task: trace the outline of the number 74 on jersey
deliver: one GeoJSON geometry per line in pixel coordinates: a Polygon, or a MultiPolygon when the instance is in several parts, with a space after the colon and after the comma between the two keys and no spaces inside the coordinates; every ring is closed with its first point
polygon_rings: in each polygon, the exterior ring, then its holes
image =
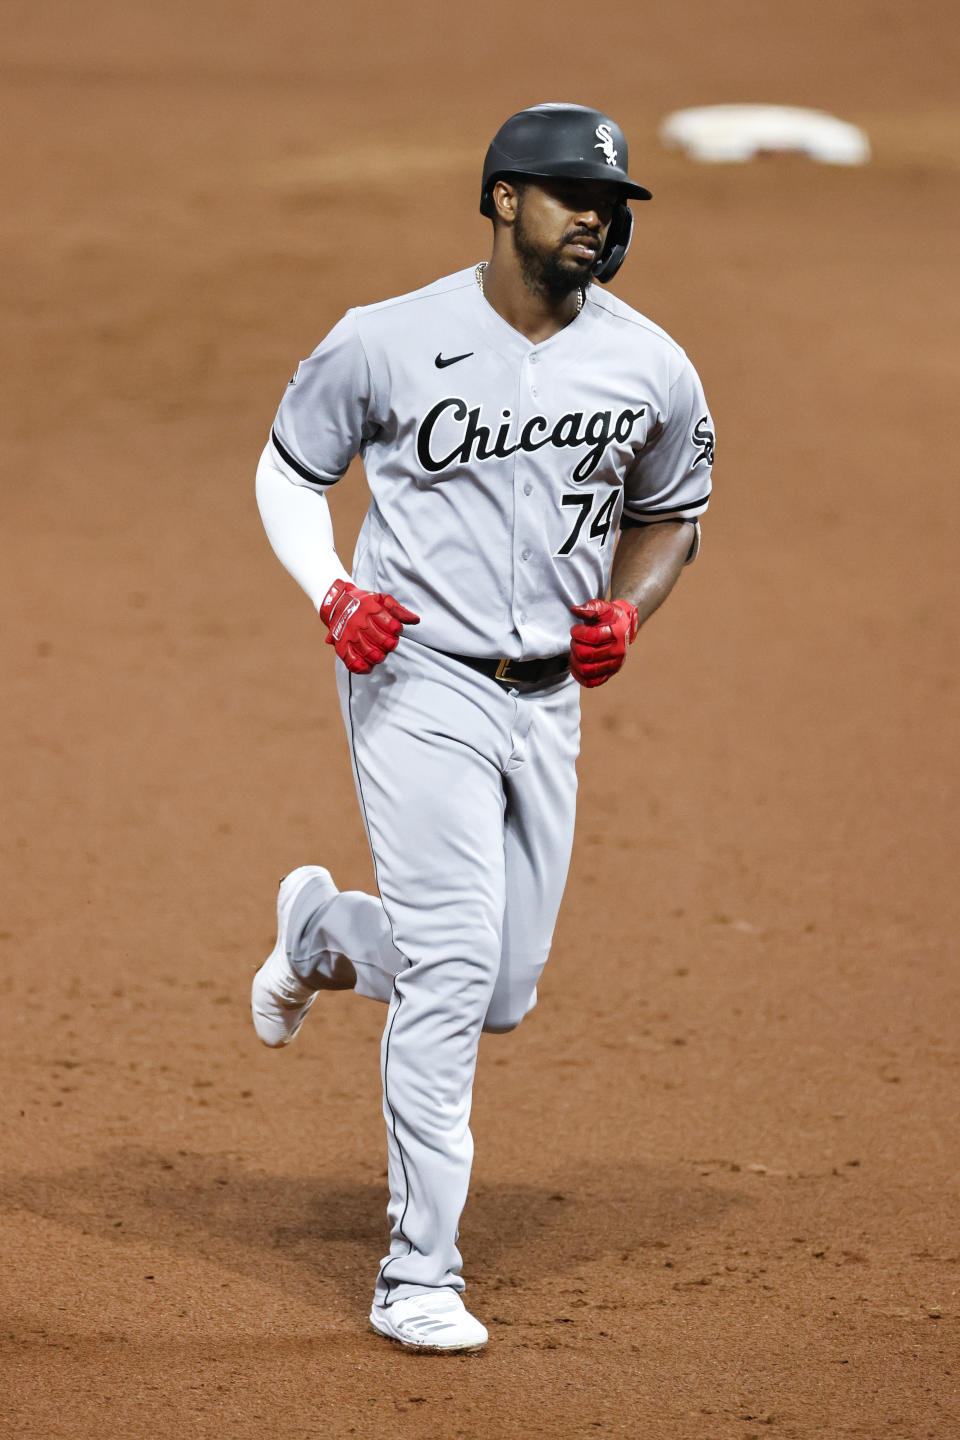
{"type": "MultiPolygon", "coordinates": [[[[571,528],[559,550],[555,552],[557,556],[569,555],[577,544],[598,498],[598,491],[572,491],[562,494],[561,505],[577,512],[571,528]]],[[[599,539],[601,549],[605,545],[612,523],[619,492],[615,487],[607,493],[592,518],[587,535],[589,539],[599,539]]]]}

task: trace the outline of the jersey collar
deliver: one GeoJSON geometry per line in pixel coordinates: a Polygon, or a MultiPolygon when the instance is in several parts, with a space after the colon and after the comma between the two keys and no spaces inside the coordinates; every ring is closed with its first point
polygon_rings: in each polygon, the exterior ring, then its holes
{"type": "Polygon", "coordinates": [[[571,345],[579,346],[592,326],[591,284],[585,287],[585,301],[582,309],[568,324],[544,341],[535,344],[501,317],[481,292],[478,285],[474,286],[473,306],[477,311],[493,346],[504,354],[513,354],[523,358],[535,351],[542,352],[552,349],[563,349],[571,345]]]}

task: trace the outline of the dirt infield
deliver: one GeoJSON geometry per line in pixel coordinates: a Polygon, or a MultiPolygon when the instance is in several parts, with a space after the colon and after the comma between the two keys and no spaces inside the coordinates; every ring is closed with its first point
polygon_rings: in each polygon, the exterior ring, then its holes
{"type": "MultiPolygon", "coordinates": [[[[364,0],[332,16],[289,3],[27,5],[17,0],[4,46],[3,360],[3,952],[0,1017],[0,1435],[52,1439],[360,1436],[362,1440],[613,1436],[665,1440],[960,1438],[960,1077],[956,802],[957,228],[960,212],[959,27],[942,3],[691,4],[590,14],[570,4],[384,10],[364,0]],[[381,1011],[348,995],[323,996],[296,1046],[281,1055],[258,1048],[248,1015],[248,979],[272,942],[276,879],[293,865],[322,859],[344,887],[373,887],[325,650],[308,604],[270,554],[253,504],[252,470],[288,374],[346,307],[405,291],[487,254],[489,229],[476,212],[481,151],[500,120],[520,106],[558,97],[604,106],[631,136],[631,169],[655,191],[616,289],[685,344],[702,375],[718,425],[716,489],[701,556],[613,684],[586,698],[581,810],[571,881],[538,1009],[514,1036],[484,1038],[474,1108],[477,1159],[462,1235],[470,1304],[491,1330],[479,1357],[410,1357],[365,1330],[365,1312],[387,1229],[377,1059],[381,1011]],[[655,125],[669,108],[732,99],[820,105],[868,128],[875,160],[854,171],[783,158],[741,167],[697,167],[658,148],[655,125]]],[[[366,497],[357,471],[333,499],[341,553],[348,554],[366,497]]]]}

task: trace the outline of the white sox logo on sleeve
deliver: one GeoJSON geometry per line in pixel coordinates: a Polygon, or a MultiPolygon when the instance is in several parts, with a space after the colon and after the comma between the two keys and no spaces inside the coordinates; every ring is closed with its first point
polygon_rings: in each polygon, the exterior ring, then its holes
{"type": "Polygon", "coordinates": [[[507,458],[518,451],[532,453],[550,445],[557,449],[589,447],[572,472],[572,481],[579,483],[587,479],[597,468],[610,441],[627,442],[635,425],[646,412],[646,406],[636,410],[625,408],[616,416],[610,411],[597,411],[587,417],[583,412],[566,413],[553,423],[544,415],[535,415],[525,422],[516,443],[507,443],[513,427],[512,411],[505,409],[494,439],[492,428],[481,423],[483,405],[471,408],[461,397],[447,397],[433,407],[418,427],[417,456],[424,470],[433,475],[458,464],[507,458]],[[443,456],[436,455],[432,447],[435,429],[443,416],[462,426],[462,439],[443,456]]]}
{"type": "Polygon", "coordinates": [[[691,469],[695,468],[700,462],[705,462],[709,468],[714,464],[715,436],[709,425],[708,416],[704,415],[697,422],[692,434],[693,443],[698,447],[698,453],[692,464],[691,469]]]}

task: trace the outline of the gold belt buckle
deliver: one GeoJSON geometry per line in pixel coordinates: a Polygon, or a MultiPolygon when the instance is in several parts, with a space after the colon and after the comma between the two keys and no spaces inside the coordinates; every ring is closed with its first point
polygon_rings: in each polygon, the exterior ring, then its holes
{"type": "Polygon", "coordinates": [[[510,658],[502,658],[499,662],[495,675],[495,679],[499,681],[506,680],[510,678],[508,673],[511,662],[510,658]]]}

